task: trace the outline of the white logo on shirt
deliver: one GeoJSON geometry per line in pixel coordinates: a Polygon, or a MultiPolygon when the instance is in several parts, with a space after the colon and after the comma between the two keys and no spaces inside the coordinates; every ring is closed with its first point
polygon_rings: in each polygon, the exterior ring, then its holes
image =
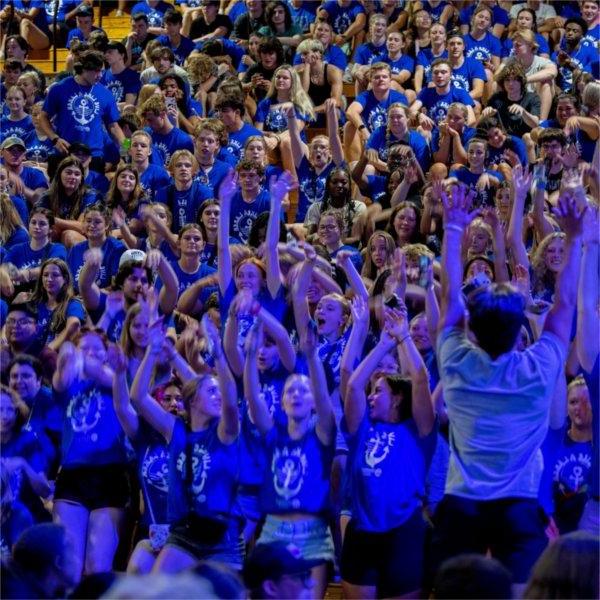
{"type": "MultiPolygon", "coordinates": [[[[80,393],[76,395],[71,399],[67,408],[67,416],[70,420],[72,428],[75,433],[86,434],[95,428],[99,422],[103,411],[105,407],[105,403],[101,393],[95,388],[86,393],[80,393]]],[[[97,434],[92,434],[91,439],[94,443],[98,438],[97,434]]]]}
{"type": "Polygon", "coordinates": [[[77,93],[70,97],[67,103],[67,107],[73,118],[81,126],[75,128],[85,131],[90,131],[90,128],[86,126],[93,121],[100,111],[100,104],[95,96],[88,92],[83,93],[77,93]]]}
{"type": "Polygon", "coordinates": [[[378,432],[371,429],[371,435],[367,441],[365,452],[365,463],[369,466],[376,477],[380,476],[382,472],[381,468],[376,468],[376,466],[386,459],[395,441],[395,432],[378,432]]]}
{"type": "Polygon", "coordinates": [[[235,217],[233,224],[233,230],[238,234],[237,236],[242,243],[246,244],[248,241],[251,229],[256,217],[255,211],[244,210],[235,217]]]}
{"type": "Polygon", "coordinates": [[[145,453],[141,468],[142,477],[154,488],[164,493],[168,493],[168,455],[164,448],[153,452],[148,448],[145,453]]]}
{"type": "MultiPolygon", "coordinates": [[[[191,486],[191,490],[197,502],[206,502],[206,495],[201,493],[205,487],[208,477],[208,472],[211,467],[211,457],[209,451],[203,446],[196,443],[193,447],[192,452],[192,464],[193,480],[191,486]]],[[[177,461],[177,469],[182,473],[186,473],[186,462],[187,458],[185,452],[181,452],[177,461]]]]}
{"type": "MultiPolygon", "coordinates": [[[[286,446],[281,450],[276,448],[273,456],[271,468],[273,473],[273,482],[276,494],[288,501],[298,495],[302,488],[307,468],[307,459],[301,448],[295,448],[290,451],[286,446]]],[[[292,504],[299,505],[299,501],[295,500],[292,504]]]]}

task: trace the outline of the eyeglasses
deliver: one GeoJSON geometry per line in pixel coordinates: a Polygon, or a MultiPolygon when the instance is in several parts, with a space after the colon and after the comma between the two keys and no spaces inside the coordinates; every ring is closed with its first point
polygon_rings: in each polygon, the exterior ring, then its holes
{"type": "Polygon", "coordinates": [[[338,225],[336,224],[328,224],[324,225],[319,225],[318,228],[319,231],[332,231],[338,228],[338,225]]]}
{"type": "Polygon", "coordinates": [[[22,327],[35,323],[34,319],[30,318],[23,318],[19,319],[7,319],[6,321],[6,325],[11,327],[18,326],[22,327]]]}

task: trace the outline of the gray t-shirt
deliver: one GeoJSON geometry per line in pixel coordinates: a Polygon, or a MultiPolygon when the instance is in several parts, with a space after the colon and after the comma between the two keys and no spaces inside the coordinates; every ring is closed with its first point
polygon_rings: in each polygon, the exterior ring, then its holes
{"type": "Polygon", "coordinates": [[[489,500],[511,497],[537,497],[543,465],[540,447],[548,430],[550,399],[566,357],[566,350],[555,335],[545,331],[538,341],[522,352],[511,351],[494,360],[483,350],[468,340],[464,332],[457,328],[447,328],[440,333],[437,342],[437,356],[450,425],[450,459],[445,493],[477,500],[489,500]]]}

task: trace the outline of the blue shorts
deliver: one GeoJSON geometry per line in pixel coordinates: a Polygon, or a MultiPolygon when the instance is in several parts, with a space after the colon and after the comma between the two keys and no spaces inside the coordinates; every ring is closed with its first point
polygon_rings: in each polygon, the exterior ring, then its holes
{"type": "Polygon", "coordinates": [[[268,515],[265,522],[257,544],[283,541],[295,544],[301,552],[302,556],[305,560],[321,560],[325,562],[334,562],[334,548],[332,536],[327,521],[318,517],[295,521],[286,521],[284,515],[280,517],[268,515]]]}

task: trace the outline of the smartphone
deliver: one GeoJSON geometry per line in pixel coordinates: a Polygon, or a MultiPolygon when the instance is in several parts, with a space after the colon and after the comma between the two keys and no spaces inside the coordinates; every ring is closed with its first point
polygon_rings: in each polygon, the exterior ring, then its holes
{"type": "Polygon", "coordinates": [[[418,285],[423,288],[426,288],[428,284],[428,273],[432,260],[429,256],[425,255],[421,255],[419,258],[419,276],[418,285]]]}
{"type": "Polygon", "coordinates": [[[546,173],[546,167],[545,160],[537,163],[534,167],[533,172],[533,179],[537,188],[540,189],[545,189],[546,185],[547,178],[546,173]]]}
{"type": "Polygon", "coordinates": [[[172,97],[165,97],[165,102],[167,109],[168,110],[172,108],[173,107],[177,107],[177,102],[176,98],[172,97]]]}
{"type": "Polygon", "coordinates": [[[400,305],[400,301],[397,295],[395,294],[391,294],[393,295],[384,302],[385,306],[389,308],[394,309],[398,308],[400,305]]]}

